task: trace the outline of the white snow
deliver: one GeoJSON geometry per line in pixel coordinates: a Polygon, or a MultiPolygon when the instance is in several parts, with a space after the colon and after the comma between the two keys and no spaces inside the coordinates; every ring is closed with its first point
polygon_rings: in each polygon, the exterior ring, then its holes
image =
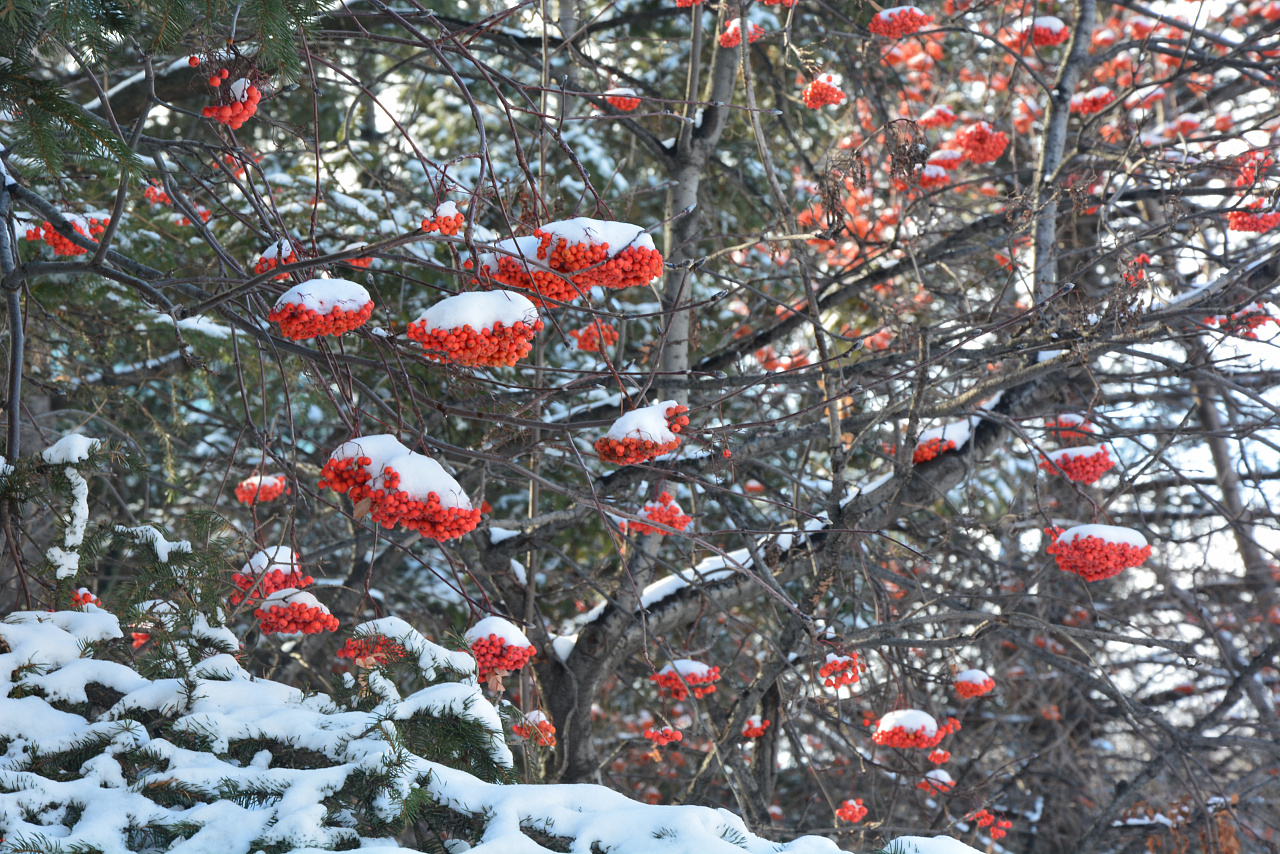
{"type": "Polygon", "coordinates": [[[708,664],[692,659],[678,659],[670,662],[659,671],[660,675],[677,674],[682,677],[706,677],[710,672],[711,668],[708,664]]]}
{"type": "Polygon", "coordinates": [[[608,244],[608,257],[614,257],[624,250],[633,246],[652,250],[656,248],[653,239],[642,227],[626,223],[599,220],[583,217],[543,224],[539,229],[543,233],[566,239],[569,244],[584,243],[593,245],[608,244]]]}
{"type": "Polygon", "coordinates": [[[367,456],[372,461],[363,468],[371,474],[380,474],[388,461],[412,452],[403,444],[392,434],[376,434],[356,438],[343,443],[331,452],[329,459],[334,461],[367,456]]]}
{"type": "Polygon", "coordinates": [[[635,97],[637,93],[633,88],[627,87],[621,87],[617,88],[612,88],[603,93],[607,96],[635,97]]]}
{"type": "Polygon", "coordinates": [[[980,669],[968,669],[957,674],[955,678],[956,682],[962,682],[976,684],[980,685],[990,678],[986,672],[980,669]]]}
{"type": "Polygon", "coordinates": [[[55,465],[73,465],[83,462],[95,451],[101,446],[101,440],[87,437],[80,434],[72,433],[63,437],[54,444],[42,451],[41,456],[45,463],[55,465]]]}
{"type": "Polygon", "coordinates": [[[272,244],[262,251],[261,258],[265,260],[278,259],[282,261],[294,252],[290,242],[286,239],[281,239],[272,244]]]}
{"type": "Polygon", "coordinates": [[[491,291],[464,293],[449,297],[433,305],[419,314],[417,321],[425,324],[428,329],[454,330],[468,325],[475,331],[492,328],[498,322],[509,328],[519,321],[531,326],[539,320],[536,308],[529,299],[513,291],[495,290],[491,291]]]}
{"type": "Polygon", "coordinates": [[[956,448],[961,447],[968,439],[971,434],[972,424],[971,418],[962,421],[948,423],[938,427],[920,432],[916,447],[920,447],[936,439],[944,444],[948,441],[954,441],[956,448]]]}
{"type": "Polygon", "coordinates": [[[291,548],[280,546],[275,546],[256,552],[240,569],[241,574],[246,575],[260,574],[279,569],[285,575],[299,570],[299,560],[291,548]]]}
{"type": "Polygon", "coordinates": [[[1140,549],[1149,545],[1144,535],[1135,530],[1124,527],[1096,524],[1088,524],[1067,529],[1059,537],[1060,542],[1069,543],[1078,539],[1092,536],[1112,544],[1126,544],[1140,549]]]}
{"type": "Polygon", "coordinates": [[[666,416],[666,410],[677,405],[677,401],[669,400],[633,410],[623,415],[614,422],[607,434],[607,438],[619,440],[630,438],[653,441],[659,444],[666,444],[679,438],[669,428],[666,416]]]}
{"type": "Polygon", "coordinates": [[[293,604],[300,604],[304,606],[317,609],[326,615],[331,612],[310,592],[290,587],[275,591],[264,599],[263,610],[275,606],[287,607],[293,604]]]}
{"type": "Polygon", "coordinates": [[[890,22],[899,15],[905,13],[913,13],[922,17],[926,15],[920,8],[912,5],[906,5],[885,9],[879,12],[877,16],[882,21],[890,22]]]}
{"type": "Polygon", "coordinates": [[[278,309],[288,304],[300,305],[326,316],[336,307],[348,312],[360,311],[371,300],[368,291],[357,283],[342,279],[310,279],[289,289],[278,299],[274,307],[278,309]]]}
{"type": "Polygon", "coordinates": [[[1064,22],[1055,16],[1038,16],[1033,19],[1032,24],[1032,28],[1044,28],[1052,31],[1056,33],[1065,28],[1064,22]]]}
{"type": "Polygon", "coordinates": [[[937,734],[938,726],[936,720],[930,715],[922,711],[914,709],[904,709],[887,713],[879,721],[876,732],[886,732],[895,728],[900,727],[908,732],[922,732],[927,737],[932,737],[937,734]]]}
{"type": "Polygon", "coordinates": [[[46,550],[45,557],[53,566],[58,579],[72,578],[77,574],[79,557],[77,551],[66,551],[56,546],[51,546],[46,550]]]}
{"type": "Polygon", "coordinates": [[[230,84],[230,93],[237,101],[243,103],[248,100],[249,94],[249,89],[252,84],[247,78],[240,78],[230,84]]]}
{"type": "Polygon", "coordinates": [[[1090,457],[1105,451],[1109,453],[1109,445],[1081,445],[1056,450],[1048,453],[1046,457],[1055,464],[1078,457],[1090,457]]]}
{"type": "Polygon", "coordinates": [[[145,525],[133,527],[116,526],[115,531],[120,534],[128,536],[141,543],[146,543],[152,546],[160,563],[167,563],[172,553],[189,553],[193,550],[190,541],[182,540],[168,541],[164,535],[154,527],[145,525]]]}
{"type": "Polygon", "coordinates": [[[885,850],[899,852],[903,854],[982,854],[978,850],[955,839],[947,836],[929,837],[908,836],[897,838],[885,846],[885,850]]]}
{"type": "Polygon", "coordinates": [[[948,789],[954,786],[955,782],[951,775],[944,769],[939,768],[928,771],[925,775],[926,779],[942,788],[948,789]]]}
{"type": "MultiPolygon", "coordinates": [[[[415,500],[426,501],[430,493],[436,493],[442,507],[472,510],[472,505],[469,498],[455,479],[434,459],[415,452],[410,452],[387,460],[385,466],[399,475],[399,485],[394,488],[415,500]]],[[[384,488],[385,479],[381,471],[369,484],[373,490],[384,488]]]]}
{"type": "Polygon", "coordinates": [[[921,121],[930,121],[940,119],[947,121],[952,121],[956,118],[953,110],[948,105],[936,105],[924,113],[921,117],[921,121]]]}
{"type": "Polygon", "coordinates": [[[495,616],[490,616],[482,619],[466,631],[464,638],[470,643],[483,638],[487,638],[492,634],[503,640],[507,646],[524,647],[533,646],[521,630],[509,621],[501,617],[495,616]]]}
{"type": "Polygon", "coordinates": [[[527,721],[535,725],[542,723],[549,723],[549,720],[545,714],[545,713],[540,710],[533,710],[524,716],[527,721]]]}

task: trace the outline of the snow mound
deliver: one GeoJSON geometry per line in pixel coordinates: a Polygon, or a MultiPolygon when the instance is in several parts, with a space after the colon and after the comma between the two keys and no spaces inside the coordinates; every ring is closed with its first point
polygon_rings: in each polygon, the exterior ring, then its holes
{"type": "Polygon", "coordinates": [[[348,312],[358,313],[372,300],[366,289],[357,283],[342,279],[309,279],[287,290],[276,302],[275,308],[280,309],[287,305],[298,305],[322,315],[327,315],[336,308],[348,312]]]}

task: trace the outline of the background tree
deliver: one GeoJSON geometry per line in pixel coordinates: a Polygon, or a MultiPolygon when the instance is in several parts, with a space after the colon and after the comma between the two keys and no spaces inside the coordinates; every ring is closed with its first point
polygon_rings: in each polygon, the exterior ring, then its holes
{"type": "MultiPolygon", "coordinates": [[[[133,639],[102,654],[174,680],[222,647],[197,641],[221,625],[243,642],[245,672],[311,691],[378,685],[391,662],[374,631],[347,643],[353,625],[394,614],[437,643],[473,650],[477,679],[503,712],[523,781],[598,782],[650,802],[728,806],[761,838],[824,833],[853,848],[924,830],[1021,850],[1272,850],[1277,794],[1274,358],[1277,204],[1276,5],[948,3],[922,10],[859,4],[419,4],[173,3],[14,5],[1,16],[2,263],[8,322],[4,611],[83,607],[85,588],[122,616],[133,639]],[[105,441],[96,456],[40,453],[72,429],[105,441]]],[[[422,849],[485,835],[474,820],[405,808],[405,823],[376,829],[422,849]]],[[[436,677],[402,673],[412,691],[436,677]]]]}

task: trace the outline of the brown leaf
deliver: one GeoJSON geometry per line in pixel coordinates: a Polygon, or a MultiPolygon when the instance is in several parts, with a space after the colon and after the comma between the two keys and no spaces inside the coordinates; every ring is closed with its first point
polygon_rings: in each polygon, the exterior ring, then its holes
{"type": "Polygon", "coordinates": [[[372,502],[372,497],[366,497],[354,505],[353,515],[356,520],[360,520],[370,513],[372,502]]]}

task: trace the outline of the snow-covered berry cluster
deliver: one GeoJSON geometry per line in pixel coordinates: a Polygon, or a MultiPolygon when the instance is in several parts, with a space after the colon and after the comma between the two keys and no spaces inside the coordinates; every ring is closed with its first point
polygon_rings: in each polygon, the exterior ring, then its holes
{"type": "Polygon", "coordinates": [[[955,785],[955,781],[947,771],[941,768],[930,770],[921,781],[917,783],[917,788],[932,796],[949,792],[955,785]]]}
{"type": "Polygon", "coordinates": [[[231,605],[238,605],[247,598],[267,599],[280,591],[288,589],[299,590],[313,584],[313,576],[303,574],[295,553],[288,547],[278,546],[265,549],[254,554],[239,572],[233,573],[232,580],[239,592],[230,597],[231,605]]]}
{"type": "Polygon", "coordinates": [[[930,752],[927,757],[928,761],[936,765],[942,765],[951,760],[951,752],[938,748],[930,752]]]}
{"type": "MultiPolygon", "coordinates": [[[[81,247],[57,232],[49,221],[44,221],[39,228],[28,228],[25,235],[28,241],[42,240],[53,249],[56,256],[79,256],[87,253],[87,249],[81,247]]],[[[100,221],[95,218],[85,218],[75,214],[64,215],[75,231],[90,240],[96,242],[96,235],[104,233],[107,220],[100,221]]]]}
{"type": "Polygon", "coordinates": [[[493,675],[500,677],[519,670],[536,654],[536,649],[516,626],[501,617],[491,616],[483,619],[469,629],[464,636],[471,652],[477,661],[479,680],[484,683],[493,675]]]}
{"type": "Polygon", "coordinates": [[[202,108],[202,115],[207,118],[211,118],[233,130],[238,129],[255,114],[261,97],[261,91],[247,78],[240,78],[223,89],[220,84],[229,77],[229,71],[224,68],[219,73],[220,79],[216,83],[214,76],[209,79],[210,85],[218,89],[218,103],[202,108]]]}
{"type": "Polygon", "coordinates": [[[1114,577],[1124,570],[1141,565],[1151,554],[1151,548],[1141,533],[1128,528],[1094,524],[1074,527],[1064,531],[1055,527],[1045,529],[1053,541],[1047,549],[1047,553],[1054,556],[1060,569],[1079,575],[1088,582],[1114,577]]]}
{"type": "Polygon", "coordinates": [[[988,122],[980,121],[963,129],[956,134],[955,141],[968,159],[975,163],[984,163],[996,161],[1004,152],[1008,145],[1008,137],[1004,132],[995,130],[988,122]]]}
{"type": "MultiPolygon", "coordinates": [[[[285,239],[281,239],[265,249],[261,254],[253,269],[256,275],[261,275],[280,265],[296,263],[298,258],[294,249],[289,241],[285,239]]],[[[274,280],[284,280],[288,278],[288,273],[282,273],[273,277],[274,280]]]]}
{"type": "Polygon", "coordinates": [[[293,287],[281,296],[268,316],[270,321],[279,324],[282,334],[294,340],[302,340],[322,336],[336,336],[360,327],[370,319],[374,306],[366,289],[356,283],[340,279],[312,279],[293,287]]]}
{"type": "Polygon", "coordinates": [[[463,536],[479,524],[481,511],[473,507],[458,483],[433,459],[411,451],[391,435],[383,434],[350,440],[333,451],[321,470],[320,489],[329,488],[339,493],[349,493],[353,502],[359,504],[367,499],[372,520],[386,528],[398,525],[436,540],[445,540],[463,536]]]}
{"type": "Polygon", "coordinates": [[[863,804],[863,800],[859,797],[858,799],[844,800],[836,812],[837,817],[845,821],[852,823],[856,823],[860,821],[868,814],[868,810],[863,804]]]}
{"type": "MultiPolygon", "coordinates": [[[[664,491],[660,494],[656,503],[647,503],[643,510],[643,515],[653,522],[683,531],[691,523],[691,517],[684,513],[682,509],[669,492],[664,491]]],[[[665,537],[669,532],[642,522],[623,522],[623,530],[640,535],[655,534],[665,537]]]]}
{"type": "Polygon", "coordinates": [[[616,344],[619,338],[619,332],[614,326],[597,319],[580,330],[569,330],[568,335],[576,340],[576,349],[586,352],[602,352],[602,347],[610,347],[616,344]]]}
{"type": "Polygon", "coordinates": [[[691,691],[695,698],[701,698],[716,691],[715,683],[721,679],[720,668],[692,659],[679,659],[669,663],[661,670],[649,678],[658,685],[660,694],[678,702],[685,700],[691,691]]]}
{"type": "MultiPolygon", "coordinates": [[[[725,31],[719,36],[719,43],[722,48],[731,48],[741,46],[742,30],[744,22],[742,18],[735,18],[728,21],[725,25],[725,31]]],[[[749,44],[755,43],[766,34],[764,28],[751,22],[746,22],[749,44]]]]}
{"type": "Polygon", "coordinates": [[[1245,210],[1232,211],[1228,213],[1228,230],[1239,232],[1264,233],[1274,229],[1280,222],[1280,211],[1271,210],[1264,213],[1265,201],[1260,199],[1249,204],[1245,210]]]}
{"type": "Polygon", "coordinates": [[[1038,16],[1032,20],[1031,25],[1032,40],[1034,45],[1040,47],[1056,46],[1067,40],[1071,33],[1062,20],[1054,16],[1038,16]]]}
{"type": "Polygon", "coordinates": [[[1072,114],[1088,115],[1097,113],[1116,100],[1115,93],[1105,86],[1098,86],[1088,91],[1075,94],[1070,100],[1069,109],[1072,114]]]}
{"type": "Polygon", "coordinates": [[[900,39],[917,32],[925,26],[933,22],[934,18],[915,6],[900,6],[883,10],[876,14],[868,24],[868,29],[873,33],[889,38],[900,39]]]}
{"type": "Polygon", "coordinates": [[[1050,473],[1061,473],[1074,482],[1092,484],[1115,466],[1115,462],[1111,457],[1106,445],[1080,445],[1056,450],[1041,458],[1040,467],[1050,473]]]}
{"type": "Polygon", "coordinates": [[[824,686],[833,689],[848,685],[856,684],[859,680],[858,659],[856,652],[851,651],[849,655],[839,655],[835,653],[828,653],[825,662],[819,671],[819,676],[823,681],[824,686]]]}
{"type": "Polygon", "coordinates": [[[431,215],[423,219],[421,226],[423,233],[438,233],[444,236],[454,236],[465,227],[466,218],[464,214],[459,211],[455,202],[451,201],[446,201],[435,208],[431,215]]]}
{"type": "Polygon", "coordinates": [[[802,94],[802,100],[806,107],[816,110],[831,105],[837,105],[843,103],[846,99],[846,95],[839,87],[839,80],[834,74],[826,73],[819,76],[807,85],[802,94]]]}
{"type": "Polygon", "coordinates": [[[483,256],[478,263],[479,276],[495,283],[535,293],[540,300],[570,301],[597,287],[612,289],[646,285],[663,272],[663,260],[650,235],[642,228],[630,224],[581,218],[544,224],[532,236],[500,241],[494,245],[497,252],[483,256]]]}
{"type": "Polygon", "coordinates": [[[508,291],[457,294],[425,310],[407,327],[407,337],[422,344],[428,359],[472,366],[512,366],[531,351],[536,333],[544,327],[532,302],[524,296],[508,291]]]}
{"type": "Polygon", "coordinates": [[[596,441],[594,447],[601,460],[621,465],[636,464],[671,452],[680,446],[681,440],[677,434],[690,422],[685,414],[687,408],[670,400],[647,407],[643,407],[625,414],[616,421],[606,435],[596,441]]]}
{"type": "Polygon", "coordinates": [[[633,111],[640,106],[641,101],[634,89],[627,87],[609,89],[605,94],[605,101],[616,109],[625,112],[633,111]]]}
{"type": "Polygon", "coordinates": [[[905,709],[888,713],[878,721],[872,740],[877,744],[890,747],[932,749],[936,747],[947,734],[959,730],[961,724],[954,718],[949,718],[946,724],[940,727],[932,716],[922,711],[913,709],[905,709]]]}
{"type": "Polygon", "coordinates": [[[931,108],[922,115],[917,123],[924,128],[948,127],[956,121],[957,117],[952,109],[944,103],[931,108]]]}
{"type": "Polygon", "coordinates": [[[764,719],[758,715],[752,715],[748,717],[741,734],[743,738],[756,739],[763,737],[771,724],[770,719],[764,719]]]}
{"type": "Polygon", "coordinates": [[[349,638],[336,653],[337,658],[350,658],[357,667],[368,668],[385,665],[402,658],[406,655],[406,649],[398,642],[381,635],[367,635],[349,638]]]}
{"type": "Polygon", "coordinates": [[[158,205],[171,205],[172,201],[159,181],[152,179],[144,189],[144,197],[148,202],[158,205]]]}
{"type": "Polygon", "coordinates": [[[551,747],[556,745],[555,728],[551,722],[541,710],[534,710],[525,715],[525,722],[515,722],[512,727],[513,732],[518,736],[541,746],[551,747]]]}
{"type": "Polygon", "coordinates": [[[922,166],[917,174],[918,183],[924,189],[936,189],[946,186],[950,183],[950,177],[945,167],[936,164],[930,163],[922,166]]]}
{"type": "Polygon", "coordinates": [[[968,669],[956,675],[955,680],[955,690],[961,697],[972,698],[985,695],[994,690],[995,682],[987,673],[979,669],[968,669]]]}
{"type": "Polygon", "coordinates": [[[260,620],[260,629],[263,634],[314,634],[327,631],[335,631],[339,625],[338,620],[310,593],[289,588],[285,588],[269,596],[253,614],[260,620]]]}
{"type": "Polygon", "coordinates": [[[72,607],[83,609],[86,605],[92,605],[98,607],[102,606],[101,601],[86,588],[82,587],[72,593],[71,598],[72,607]]]}
{"type": "Polygon", "coordinates": [[[681,731],[669,726],[665,726],[658,729],[648,728],[644,731],[644,737],[653,742],[657,746],[664,746],[670,743],[680,741],[684,738],[681,731]]]}
{"type": "Polygon", "coordinates": [[[247,506],[251,506],[258,502],[268,502],[290,492],[285,475],[278,474],[268,476],[254,475],[240,482],[235,488],[234,493],[238,502],[247,506]]]}

